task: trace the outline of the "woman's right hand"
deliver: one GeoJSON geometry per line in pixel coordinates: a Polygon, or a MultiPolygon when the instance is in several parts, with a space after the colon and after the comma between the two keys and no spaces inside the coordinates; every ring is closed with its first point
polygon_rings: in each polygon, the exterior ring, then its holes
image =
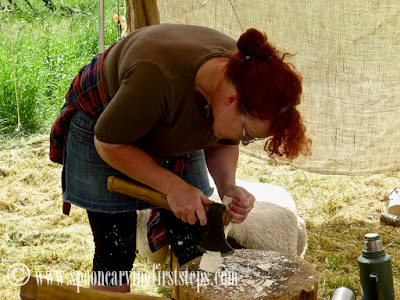
{"type": "Polygon", "coordinates": [[[194,224],[199,219],[201,225],[205,225],[207,221],[204,205],[209,205],[213,202],[206,197],[199,189],[187,183],[179,177],[170,171],[160,167],[149,155],[139,148],[133,145],[126,145],[112,144],[100,141],[95,137],[95,145],[98,152],[104,161],[114,168],[134,179],[166,195],[169,204],[176,217],[187,223],[194,224]]]}
{"type": "Polygon", "coordinates": [[[167,200],[171,209],[177,218],[181,219],[183,222],[188,223],[192,225],[196,223],[198,219],[203,227],[207,222],[206,212],[204,207],[212,204],[213,202],[206,197],[201,190],[185,182],[184,182],[177,187],[171,188],[167,194],[166,192],[167,200]]]}

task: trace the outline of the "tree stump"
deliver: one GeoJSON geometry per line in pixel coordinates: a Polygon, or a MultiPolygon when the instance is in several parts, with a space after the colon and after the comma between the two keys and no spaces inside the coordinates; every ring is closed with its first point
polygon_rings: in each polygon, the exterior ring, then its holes
{"type": "Polygon", "coordinates": [[[290,254],[286,255],[271,251],[265,251],[250,249],[235,250],[234,254],[226,257],[217,272],[214,274],[203,272],[199,269],[200,257],[186,264],[180,268],[180,282],[176,286],[174,291],[173,298],[182,300],[241,299],[289,300],[293,299],[310,300],[317,299],[317,293],[318,281],[317,274],[312,265],[299,257],[290,254]]]}

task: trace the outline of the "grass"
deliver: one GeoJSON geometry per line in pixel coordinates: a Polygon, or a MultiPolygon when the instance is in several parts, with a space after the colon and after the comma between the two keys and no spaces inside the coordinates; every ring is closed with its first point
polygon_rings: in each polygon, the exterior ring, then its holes
{"type": "Polygon", "coordinates": [[[400,285],[399,266],[400,252],[399,237],[400,229],[379,224],[380,216],[388,204],[386,197],[394,188],[399,186],[400,173],[394,173],[366,176],[341,176],[312,174],[300,171],[288,166],[273,167],[269,166],[259,167],[255,173],[255,165],[261,165],[260,160],[247,156],[242,156],[238,173],[238,177],[265,182],[282,186],[289,191],[295,200],[299,214],[305,219],[308,233],[309,248],[304,258],[315,266],[319,275],[319,299],[329,299],[335,289],[340,286],[346,286],[354,289],[359,296],[360,294],[357,259],[361,254],[364,233],[378,232],[383,240],[387,253],[392,255],[392,262],[396,296],[400,296],[400,285]]]}
{"type": "MultiPolygon", "coordinates": [[[[31,1],[35,11],[26,6],[24,1],[17,1],[19,10],[12,13],[7,12],[2,4],[0,14],[0,133],[8,133],[14,131],[18,126],[17,101],[14,84],[13,61],[14,59],[20,120],[23,132],[35,132],[49,127],[64,101],[64,96],[73,78],[81,67],[90,62],[91,58],[98,52],[98,16],[97,1],[56,0],[52,2],[58,7],[69,7],[74,9],[70,12],[60,9],[54,12],[46,8],[43,1],[31,1]]],[[[105,47],[109,46],[118,40],[118,29],[111,16],[117,12],[117,0],[114,1],[106,1],[105,11],[105,47]]]]}
{"type": "MultiPolygon", "coordinates": [[[[0,299],[17,299],[19,288],[10,284],[7,277],[7,270],[14,263],[25,263],[32,271],[63,271],[63,280],[72,284],[71,278],[79,271],[83,273],[90,272],[93,253],[92,237],[85,211],[74,206],[69,217],[61,214],[60,166],[49,161],[48,156],[48,136],[43,134],[27,135],[3,135],[0,140],[0,299]]],[[[394,187],[398,187],[400,173],[396,173],[366,176],[330,176],[306,173],[288,166],[274,166],[242,153],[236,177],[247,180],[255,180],[283,186],[295,199],[299,214],[306,222],[309,246],[305,257],[317,270],[319,277],[318,299],[329,299],[336,288],[340,286],[350,287],[360,296],[360,291],[357,258],[361,253],[364,233],[377,231],[381,236],[387,253],[391,255],[396,296],[400,297],[400,229],[379,224],[380,213],[388,204],[386,197],[394,187]]],[[[134,292],[145,292],[152,295],[167,296],[171,295],[172,286],[163,287],[147,283],[134,288],[134,292]]],[[[135,271],[150,272],[151,268],[139,254],[135,262],[135,271]]]]}

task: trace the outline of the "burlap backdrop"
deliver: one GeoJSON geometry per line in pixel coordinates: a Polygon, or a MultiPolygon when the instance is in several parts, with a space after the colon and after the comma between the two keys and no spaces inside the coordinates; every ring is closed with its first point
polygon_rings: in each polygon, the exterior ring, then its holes
{"type": "MultiPolygon", "coordinates": [[[[294,166],[308,171],[329,174],[339,174],[356,175],[396,171],[400,169],[400,0],[359,0],[355,1],[341,0],[298,0],[294,1],[266,0],[249,1],[241,0],[209,0],[157,0],[161,23],[181,23],[201,25],[217,29],[237,39],[246,28],[254,27],[263,31],[268,35],[270,41],[279,49],[295,54],[292,60],[304,78],[304,90],[302,104],[300,108],[305,119],[309,134],[313,141],[313,155],[308,158],[299,158],[291,162],[294,166]]],[[[246,149],[261,157],[267,158],[260,144],[246,149]]]]}

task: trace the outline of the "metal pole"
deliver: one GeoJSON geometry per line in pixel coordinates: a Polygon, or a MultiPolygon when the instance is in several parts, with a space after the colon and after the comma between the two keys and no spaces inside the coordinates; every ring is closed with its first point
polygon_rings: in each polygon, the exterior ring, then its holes
{"type": "Polygon", "coordinates": [[[99,0],[99,53],[104,52],[104,0],[99,0]]]}

